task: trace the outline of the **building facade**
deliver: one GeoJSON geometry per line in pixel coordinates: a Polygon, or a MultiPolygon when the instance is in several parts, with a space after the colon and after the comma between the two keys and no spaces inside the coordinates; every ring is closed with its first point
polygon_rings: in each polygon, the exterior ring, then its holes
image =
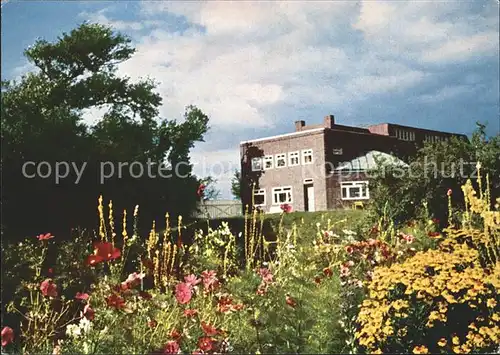
{"type": "Polygon", "coordinates": [[[324,117],[323,124],[317,125],[306,125],[304,121],[295,121],[295,132],[276,136],[251,140],[240,143],[241,168],[242,175],[241,190],[243,205],[256,206],[268,213],[279,212],[282,204],[290,204],[295,211],[318,211],[351,206],[369,200],[369,189],[366,172],[373,167],[374,155],[382,155],[394,157],[396,163],[403,163],[428,141],[435,142],[455,136],[467,139],[464,135],[423,129],[386,123],[362,128],[336,124],[334,115],[324,117]]]}

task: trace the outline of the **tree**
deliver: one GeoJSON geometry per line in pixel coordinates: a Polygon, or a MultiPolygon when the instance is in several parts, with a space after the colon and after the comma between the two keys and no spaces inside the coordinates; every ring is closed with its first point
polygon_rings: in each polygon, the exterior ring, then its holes
{"type": "Polygon", "coordinates": [[[213,179],[215,178],[209,176],[205,178],[200,181],[200,184],[204,185],[204,192],[202,197],[204,201],[209,200],[215,200],[219,198],[221,194],[220,190],[219,190],[215,187],[217,183],[217,179],[213,179]]]}
{"type": "Polygon", "coordinates": [[[478,123],[470,141],[454,137],[447,141],[426,144],[410,162],[409,170],[403,172],[398,168],[383,166],[377,171],[372,174],[370,185],[370,194],[372,198],[372,207],[376,215],[386,214],[394,221],[404,221],[424,211],[423,202],[427,203],[428,212],[443,222],[447,220],[448,209],[447,190],[452,189],[452,200],[454,206],[463,206],[464,200],[461,187],[469,178],[475,183],[477,161],[481,163],[481,173],[485,184],[485,175],[489,176],[492,197],[500,196],[500,165],[497,160],[500,155],[500,134],[489,138],[485,133],[485,126],[478,123]]]}
{"type": "Polygon", "coordinates": [[[116,73],[118,64],[129,59],[135,52],[128,38],[102,25],[84,23],[69,33],[65,33],[52,43],[40,39],[25,52],[26,58],[38,68],[39,72],[26,74],[19,82],[2,81],[2,173],[3,227],[11,234],[29,234],[58,229],[62,234],[79,225],[95,227],[96,218],[95,208],[99,194],[103,194],[105,199],[113,199],[116,212],[140,204],[142,216],[148,224],[153,218],[163,214],[166,208],[172,215],[189,214],[196,206],[197,179],[193,176],[188,154],[196,141],[202,141],[207,129],[208,117],[194,106],[187,107],[183,123],[158,117],[162,99],[155,91],[155,82],[149,79],[133,82],[127,77],[119,77],[116,73]],[[54,170],[56,162],[66,162],[80,167],[86,164],[84,172],[79,182],[75,184],[78,174],[73,170],[57,184],[53,177],[44,179],[38,176],[30,180],[23,175],[22,168],[25,162],[47,162],[54,170]],[[90,126],[83,122],[83,109],[108,108],[97,124],[90,126]],[[163,178],[145,173],[138,176],[139,164],[145,169],[151,160],[152,169],[157,172],[161,163],[169,167],[163,178]],[[105,182],[101,181],[104,162],[106,167],[114,166],[115,172],[105,182]],[[122,162],[122,175],[117,169],[122,162]],[[137,170],[126,168],[133,164],[137,170]]]}
{"type": "Polygon", "coordinates": [[[234,197],[234,199],[239,200],[241,200],[241,172],[237,170],[238,171],[235,171],[234,175],[231,181],[231,191],[234,197]]]}

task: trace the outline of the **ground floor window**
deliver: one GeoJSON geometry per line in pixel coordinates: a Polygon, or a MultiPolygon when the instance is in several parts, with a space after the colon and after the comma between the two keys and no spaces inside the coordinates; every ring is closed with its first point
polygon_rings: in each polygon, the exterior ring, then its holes
{"type": "Polygon", "coordinates": [[[353,182],[341,182],[341,192],[343,200],[354,200],[369,199],[369,189],[367,181],[357,181],[353,182]]]}
{"type": "Polygon", "coordinates": [[[288,186],[286,187],[277,187],[272,189],[273,200],[273,204],[293,203],[292,202],[292,187],[288,186]]]}
{"type": "Polygon", "coordinates": [[[254,191],[254,206],[262,206],[266,204],[266,200],[265,189],[257,189],[255,190],[254,191]]]}

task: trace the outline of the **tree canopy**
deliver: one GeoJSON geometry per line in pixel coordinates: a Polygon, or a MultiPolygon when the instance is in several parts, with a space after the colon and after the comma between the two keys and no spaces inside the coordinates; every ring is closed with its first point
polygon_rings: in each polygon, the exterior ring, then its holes
{"type": "Polygon", "coordinates": [[[40,70],[24,75],[20,81],[3,81],[1,104],[2,176],[3,232],[19,235],[52,231],[58,226],[62,234],[77,226],[91,227],[95,225],[97,198],[102,193],[105,200],[112,199],[119,219],[123,208],[131,209],[140,203],[141,215],[149,225],[152,219],[167,211],[173,215],[188,214],[196,206],[198,180],[193,176],[189,156],[190,150],[197,141],[201,141],[208,128],[208,118],[198,107],[188,106],[181,122],[158,117],[163,98],[155,91],[156,83],[148,78],[136,82],[117,74],[117,65],[129,59],[135,52],[130,39],[106,26],[84,23],[69,33],[65,33],[53,42],[39,40],[25,51],[25,57],[40,70]],[[53,175],[44,179],[38,175],[30,179],[23,175],[23,166],[33,175],[41,161],[54,170],[57,162],[66,162],[85,169],[77,184],[78,175],[72,168],[68,176],[56,183],[53,175]],[[83,121],[84,112],[99,108],[107,110],[93,126],[83,121]],[[154,178],[145,173],[138,177],[141,163],[145,170],[149,160],[156,174],[154,178]],[[158,177],[158,166],[162,162],[169,168],[171,178],[158,177]],[[102,182],[102,163],[108,170],[109,178],[102,182]],[[118,174],[118,164],[122,162],[122,175],[118,174]],[[28,161],[38,165],[25,166],[28,161]],[[129,165],[137,161],[133,170],[129,165]],[[116,171],[111,174],[111,165],[116,171]]]}

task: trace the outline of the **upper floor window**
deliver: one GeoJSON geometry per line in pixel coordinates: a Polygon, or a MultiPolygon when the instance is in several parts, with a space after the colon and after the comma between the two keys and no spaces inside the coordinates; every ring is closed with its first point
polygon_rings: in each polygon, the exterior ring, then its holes
{"type": "Polygon", "coordinates": [[[266,204],[266,198],[265,189],[256,189],[258,190],[254,190],[253,199],[254,197],[254,206],[262,206],[266,204]]]}
{"type": "Polygon", "coordinates": [[[295,166],[300,165],[300,159],[299,152],[297,151],[295,152],[291,152],[288,154],[289,158],[289,166],[295,166]]]}
{"type": "Polygon", "coordinates": [[[270,156],[265,156],[264,159],[264,170],[273,169],[274,165],[274,159],[272,155],[270,156]]]}
{"type": "Polygon", "coordinates": [[[252,171],[261,171],[262,169],[262,158],[258,157],[256,158],[252,158],[252,171]]]}
{"type": "Polygon", "coordinates": [[[354,200],[369,199],[369,190],[367,181],[354,181],[350,182],[341,182],[341,188],[342,200],[354,200]]]}
{"type": "Polygon", "coordinates": [[[313,162],[313,151],[312,149],[308,149],[306,150],[302,150],[302,164],[312,164],[313,162]]]}
{"type": "Polygon", "coordinates": [[[276,168],[279,168],[286,167],[286,154],[277,154],[276,156],[276,160],[275,164],[276,168]]]}
{"type": "Polygon", "coordinates": [[[293,202],[292,195],[292,188],[291,186],[287,186],[285,187],[277,187],[272,189],[273,200],[273,204],[278,205],[276,204],[291,203],[293,202]]]}
{"type": "Polygon", "coordinates": [[[415,132],[411,131],[404,130],[400,129],[396,129],[395,131],[397,139],[408,141],[415,141],[415,132]]]}

